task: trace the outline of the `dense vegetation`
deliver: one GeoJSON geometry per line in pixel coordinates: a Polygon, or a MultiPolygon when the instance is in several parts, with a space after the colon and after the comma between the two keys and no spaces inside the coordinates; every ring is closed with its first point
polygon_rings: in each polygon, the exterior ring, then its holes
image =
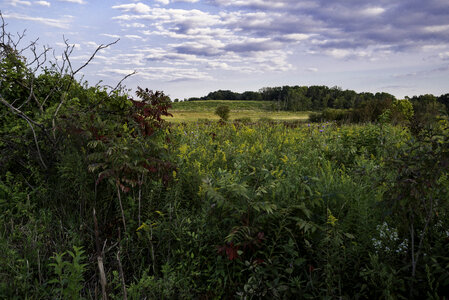
{"type": "Polygon", "coordinates": [[[35,64],[22,57],[4,34],[0,46],[0,293],[3,299],[125,299],[159,299],[282,298],[403,299],[441,298],[449,294],[449,177],[449,130],[447,121],[429,105],[426,116],[412,112],[404,101],[381,112],[377,124],[341,125],[333,122],[315,124],[257,122],[247,125],[237,122],[211,122],[171,125],[162,118],[169,116],[170,101],[163,93],[139,88],[133,100],[119,88],[109,89],[77,82],[67,54],[64,66],[35,64]]]}

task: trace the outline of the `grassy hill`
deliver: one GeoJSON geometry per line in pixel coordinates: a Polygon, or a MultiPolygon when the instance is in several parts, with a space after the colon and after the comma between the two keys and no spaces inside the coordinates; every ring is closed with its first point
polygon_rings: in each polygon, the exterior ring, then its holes
{"type": "Polygon", "coordinates": [[[186,122],[197,121],[200,119],[219,120],[218,116],[214,114],[216,108],[221,105],[226,105],[230,107],[231,111],[230,116],[230,120],[245,118],[249,118],[255,121],[261,118],[270,118],[274,120],[304,120],[308,119],[309,112],[297,112],[277,111],[273,110],[273,102],[269,101],[250,101],[244,100],[240,101],[234,100],[208,100],[204,101],[193,101],[173,103],[170,111],[173,115],[173,118],[166,119],[171,122],[186,122]]]}

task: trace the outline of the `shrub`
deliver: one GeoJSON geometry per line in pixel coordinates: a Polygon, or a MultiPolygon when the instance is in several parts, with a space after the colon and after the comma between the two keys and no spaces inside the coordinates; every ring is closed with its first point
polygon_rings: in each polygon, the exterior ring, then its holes
{"type": "Polygon", "coordinates": [[[221,120],[226,121],[229,119],[230,109],[229,107],[225,105],[220,105],[222,106],[218,106],[215,111],[215,114],[219,116],[221,120]]]}

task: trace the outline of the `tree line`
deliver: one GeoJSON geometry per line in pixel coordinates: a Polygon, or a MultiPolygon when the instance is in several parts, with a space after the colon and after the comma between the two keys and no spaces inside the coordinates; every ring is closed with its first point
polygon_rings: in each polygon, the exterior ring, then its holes
{"type": "MultiPolygon", "coordinates": [[[[372,93],[370,92],[364,92],[358,93],[352,90],[344,90],[338,86],[330,87],[322,85],[304,86],[297,86],[265,87],[256,92],[254,91],[246,91],[242,93],[234,92],[230,90],[219,90],[211,92],[202,97],[194,97],[187,99],[188,101],[207,100],[243,100],[266,101],[273,101],[273,107],[278,110],[297,111],[320,111],[327,108],[338,109],[347,109],[358,108],[364,105],[368,102],[375,103],[380,103],[398,100],[391,94],[383,92],[372,93]]],[[[410,97],[405,97],[415,105],[426,105],[434,102],[439,104],[434,105],[443,105],[447,110],[449,107],[449,93],[438,96],[428,94],[410,97]]]]}

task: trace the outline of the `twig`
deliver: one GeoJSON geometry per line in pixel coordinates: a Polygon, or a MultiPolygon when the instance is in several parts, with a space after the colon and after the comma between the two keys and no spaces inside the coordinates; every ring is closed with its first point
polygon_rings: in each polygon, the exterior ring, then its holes
{"type": "Polygon", "coordinates": [[[120,87],[122,82],[131,76],[135,75],[137,72],[138,71],[133,71],[133,72],[128,74],[119,81],[115,88],[112,89],[108,94],[109,96],[120,87]]]}

